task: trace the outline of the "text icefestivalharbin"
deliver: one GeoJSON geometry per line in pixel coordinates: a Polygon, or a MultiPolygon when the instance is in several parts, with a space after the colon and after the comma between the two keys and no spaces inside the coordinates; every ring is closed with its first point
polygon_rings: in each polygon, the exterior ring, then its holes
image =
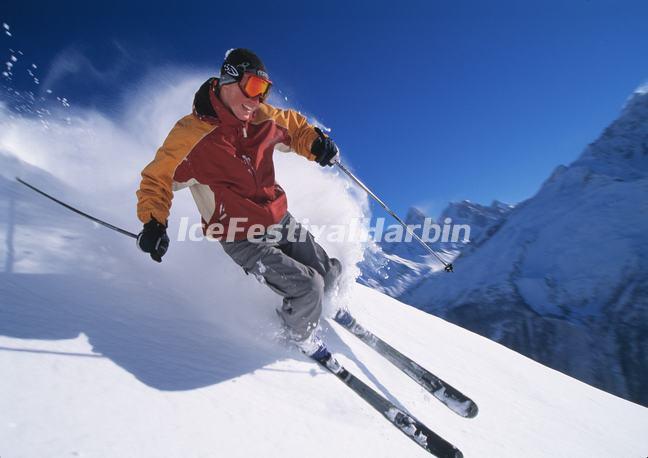
{"type": "MultiPolygon", "coordinates": [[[[248,241],[256,242],[277,242],[282,240],[285,235],[288,242],[301,242],[300,237],[306,237],[306,232],[297,230],[300,225],[305,228],[318,239],[333,242],[370,242],[406,243],[414,241],[412,235],[401,226],[387,223],[385,217],[376,218],[374,225],[369,225],[369,218],[353,218],[346,224],[311,224],[309,219],[305,218],[300,224],[292,224],[288,231],[282,231],[280,225],[274,225],[266,227],[259,224],[249,225],[246,218],[231,218],[227,228],[218,223],[207,225],[200,222],[192,222],[190,218],[185,216],[180,218],[176,240],[180,242],[189,241],[200,241],[204,239],[211,241],[221,240],[228,241],[236,240],[244,233],[248,241]]],[[[442,225],[434,222],[433,218],[425,218],[423,224],[415,224],[406,226],[412,231],[416,232],[424,242],[429,243],[441,242],[446,243],[470,243],[471,226],[467,224],[453,224],[452,218],[445,218],[442,225]]]]}

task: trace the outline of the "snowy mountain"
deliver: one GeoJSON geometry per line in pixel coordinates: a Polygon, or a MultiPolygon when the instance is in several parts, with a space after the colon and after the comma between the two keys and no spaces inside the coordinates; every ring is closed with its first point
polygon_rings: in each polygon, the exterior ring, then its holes
{"type": "MultiPolygon", "coordinates": [[[[361,274],[357,281],[364,285],[369,286],[393,297],[400,295],[413,283],[434,269],[439,269],[438,261],[429,258],[430,254],[416,242],[391,242],[383,241],[368,245],[363,259],[359,265],[361,274]]],[[[426,217],[420,210],[412,207],[408,212],[405,219],[405,223],[414,227],[422,225],[426,217]]],[[[420,230],[412,229],[420,236],[420,230]]]]}
{"type": "Polygon", "coordinates": [[[437,249],[448,249],[455,250],[459,253],[470,250],[481,243],[482,239],[487,238],[494,233],[505,220],[514,206],[495,200],[488,206],[483,205],[466,200],[459,202],[452,202],[443,211],[439,219],[441,221],[449,221],[455,224],[467,225],[470,226],[470,239],[469,244],[463,241],[455,242],[438,243],[437,249]]]}
{"type": "MultiPolygon", "coordinates": [[[[1,156],[3,173],[0,183],[3,246],[12,246],[12,266],[0,274],[0,374],[0,457],[125,456],[150,457],[221,456],[236,457],[429,456],[335,378],[274,338],[279,325],[273,309],[279,298],[227,261],[219,248],[206,242],[189,245],[175,244],[161,265],[154,264],[134,248],[130,239],[87,222],[7,178],[17,173],[66,198],[90,205],[81,194],[35,168],[7,156],[1,156]]],[[[547,368],[496,343],[360,285],[352,283],[344,298],[360,321],[378,335],[475,399],[481,410],[475,420],[458,417],[344,329],[327,321],[324,335],[342,363],[379,392],[413,414],[461,449],[466,457],[643,457],[648,449],[645,427],[648,421],[648,410],[547,368]]]]}
{"type": "MultiPolygon", "coordinates": [[[[372,287],[393,297],[398,297],[428,274],[441,270],[444,266],[415,240],[408,242],[393,242],[382,240],[368,247],[363,260],[360,264],[361,274],[358,280],[361,284],[372,287]]],[[[479,245],[482,239],[497,230],[514,206],[494,201],[489,207],[466,201],[450,203],[442,212],[437,224],[469,225],[471,234],[462,234],[462,238],[457,242],[440,240],[428,244],[447,261],[452,261],[462,252],[472,250],[475,245],[479,245]]],[[[413,207],[408,210],[405,222],[417,235],[421,236],[426,216],[423,212],[413,207]]]]}
{"type": "Polygon", "coordinates": [[[554,368],[601,388],[644,405],[648,405],[648,240],[648,86],[635,91],[618,119],[570,165],[558,167],[535,196],[520,204],[457,259],[455,274],[449,275],[432,273],[419,282],[413,283],[398,298],[497,341],[554,368]]]}

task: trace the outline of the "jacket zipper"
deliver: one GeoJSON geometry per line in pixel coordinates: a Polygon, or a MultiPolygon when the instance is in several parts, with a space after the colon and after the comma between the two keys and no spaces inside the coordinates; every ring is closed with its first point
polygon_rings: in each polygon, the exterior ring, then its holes
{"type": "MultiPolygon", "coordinates": [[[[255,197],[259,196],[260,192],[259,193],[260,188],[255,168],[252,162],[252,157],[244,153],[242,153],[242,159],[246,164],[249,170],[253,177],[255,185],[255,197]]],[[[247,139],[247,131],[246,126],[242,126],[242,135],[244,139],[247,139]]],[[[239,141],[239,150],[243,150],[242,146],[243,146],[241,141],[239,141]]]]}

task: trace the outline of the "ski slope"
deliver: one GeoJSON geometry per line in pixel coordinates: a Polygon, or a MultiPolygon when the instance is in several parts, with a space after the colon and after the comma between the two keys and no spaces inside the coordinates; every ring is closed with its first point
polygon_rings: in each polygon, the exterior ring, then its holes
{"type": "MultiPolygon", "coordinates": [[[[117,311],[80,311],[68,304],[56,305],[56,294],[45,300],[36,291],[28,292],[19,281],[3,282],[3,327],[28,328],[30,337],[0,336],[0,406],[3,421],[0,427],[0,457],[126,456],[151,457],[218,456],[239,457],[260,456],[297,457],[360,456],[429,456],[333,377],[297,353],[277,343],[260,341],[240,335],[223,335],[218,325],[192,317],[130,316],[127,307],[117,306],[117,311]],[[7,310],[7,288],[28,310],[7,310]],[[87,320],[96,326],[72,328],[87,320]],[[52,308],[67,314],[57,317],[52,308]]],[[[467,457],[644,457],[648,448],[648,409],[617,398],[538,364],[495,343],[359,285],[350,297],[357,317],[378,334],[473,397],[480,404],[480,415],[470,421],[454,414],[338,325],[327,324],[326,337],[342,362],[388,398],[395,399],[435,431],[458,446],[467,457]]]]}
{"type": "MultiPolygon", "coordinates": [[[[0,457],[232,457],[429,456],[335,378],[281,342],[275,309],[280,298],[229,260],[217,243],[176,241],[176,232],[184,215],[197,219],[188,191],[175,196],[170,223],[171,246],[161,265],[153,262],[135,248],[133,240],[84,220],[13,181],[16,175],[91,213],[136,232],[140,227],[133,214],[138,175],[177,116],[190,109],[191,96],[200,79],[155,85],[155,94],[140,91],[121,121],[110,120],[95,112],[73,112],[69,122],[51,121],[45,131],[37,121],[0,115],[0,305],[0,457]],[[146,113],[159,113],[155,132],[145,128],[146,113]]],[[[355,283],[364,246],[349,242],[324,244],[345,265],[345,277],[335,302],[347,304],[363,325],[475,400],[481,411],[474,420],[455,415],[347,331],[328,321],[324,325],[325,338],[340,360],[361,379],[404,408],[463,451],[466,457],[490,458],[527,457],[645,457],[648,453],[648,410],[608,394],[538,364],[498,344],[355,283]]],[[[367,215],[367,201],[337,174],[315,167],[293,154],[276,156],[278,180],[287,192],[291,211],[298,219],[321,225],[367,215]]]]}
{"type": "MultiPolygon", "coordinates": [[[[11,229],[13,268],[0,273],[0,457],[176,457],[429,456],[335,378],[277,339],[279,325],[274,309],[280,299],[227,260],[218,245],[176,243],[162,264],[155,264],[134,248],[130,239],[93,225],[4,177],[0,179],[4,247],[11,229]],[[36,243],[44,232],[46,243],[36,243]]],[[[644,457],[648,449],[648,409],[613,396],[543,366],[500,345],[353,282],[341,296],[363,325],[477,401],[481,413],[473,420],[457,416],[338,324],[325,322],[325,338],[342,363],[389,399],[393,400],[463,451],[465,457],[644,457]]],[[[3,170],[13,170],[43,183],[70,199],[75,193],[41,171],[4,156],[3,170]]]]}

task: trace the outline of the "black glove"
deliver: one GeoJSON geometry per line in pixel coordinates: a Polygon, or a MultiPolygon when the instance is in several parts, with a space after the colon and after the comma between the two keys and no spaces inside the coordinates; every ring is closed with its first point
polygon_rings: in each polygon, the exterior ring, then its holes
{"type": "Polygon", "coordinates": [[[169,244],[169,238],[166,232],[166,225],[161,224],[153,218],[148,223],[144,224],[142,231],[138,234],[137,241],[138,247],[143,251],[150,254],[151,258],[160,263],[168,248],[169,244]]]}
{"type": "Polygon", "coordinates": [[[316,157],[315,161],[322,166],[332,166],[339,155],[339,150],[336,144],[330,137],[326,137],[319,128],[315,127],[315,130],[319,136],[312,144],[311,151],[316,157]]]}

